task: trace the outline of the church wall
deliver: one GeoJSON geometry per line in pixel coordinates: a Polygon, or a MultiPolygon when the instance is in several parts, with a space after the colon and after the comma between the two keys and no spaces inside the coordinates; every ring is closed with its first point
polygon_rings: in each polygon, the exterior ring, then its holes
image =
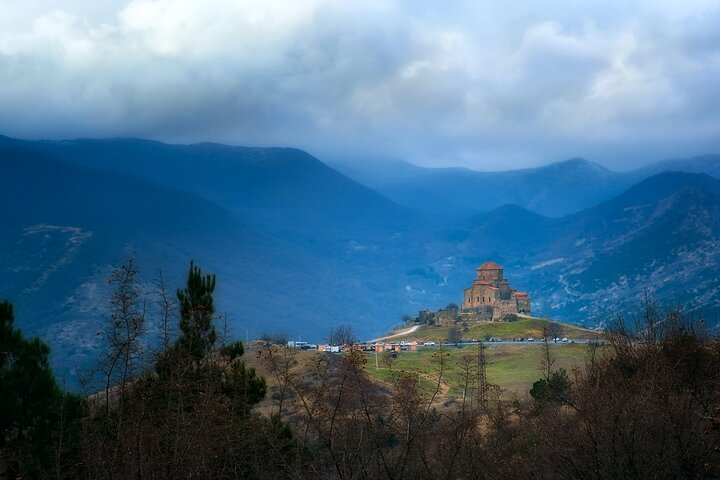
{"type": "Polygon", "coordinates": [[[464,291],[464,295],[463,308],[474,308],[485,305],[492,305],[497,301],[501,299],[501,292],[497,289],[482,285],[476,285],[469,288],[464,291]]]}
{"type": "MultiPolygon", "coordinates": [[[[516,290],[511,288],[507,280],[503,278],[503,270],[494,268],[490,269],[481,267],[476,270],[477,277],[471,286],[463,291],[462,313],[469,315],[478,315],[481,311],[483,316],[488,316],[488,320],[499,321],[507,314],[530,313],[530,299],[523,296],[519,298],[515,296],[516,290]]],[[[489,263],[490,267],[496,264],[489,263]]]]}
{"type": "Polygon", "coordinates": [[[482,281],[486,281],[495,284],[500,282],[502,278],[503,272],[502,270],[479,270],[478,273],[477,278],[482,281]]]}
{"type": "Polygon", "coordinates": [[[531,310],[530,301],[529,299],[518,299],[517,302],[518,306],[518,310],[523,312],[526,313],[530,313],[531,310]]]}
{"type": "Polygon", "coordinates": [[[494,309],[490,305],[486,306],[478,307],[471,311],[460,312],[460,316],[461,320],[469,323],[478,322],[489,322],[493,320],[493,313],[494,309]]]}
{"type": "Polygon", "coordinates": [[[473,291],[472,287],[464,290],[464,296],[463,307],[461,307],[465,309],[469,308],[473,307],[472,297],[473,299],[473,291]]]}
{"type": "Polygon", "coordinates": [[[502,320],[503,316],[510,314],[518,314],[518,305],[516,299],[511,299],[509,300],[500,300],[495,303],[494,308],[492,319],[494,321],[498,321],[502,320]]]}

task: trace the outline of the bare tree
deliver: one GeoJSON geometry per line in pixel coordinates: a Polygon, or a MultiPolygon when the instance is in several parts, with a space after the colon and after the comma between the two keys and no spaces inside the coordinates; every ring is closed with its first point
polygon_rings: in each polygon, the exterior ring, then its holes
{"type": "Polygon", "coordinates": [[[166,354],[175,334],[173,325],[170,320],[176,310],[176,305],[168,291],[168,290],[163,272],[160,268],[157,273],[155,295],[156,301],[159,306],[160,339],[162,347],[162,354],[166,354]]]}
{"type": "Polygon", "coordinates": [[[332,345],[340,345],[340,346],[353,344],[357,342],[357,338],[355,334],[352,326],[348,324],[343,324],[336,327],[330,329],[329,342],[332,345]]]}
{"type": "Polygon", "coordinates": [[[290,348],[286,344],[278,344],[266,343],[264,348],[258,352],[258,355],[267,366],[270,373],[274,376],[277,383],[277,389],[278,393],[277,397],[278,405],[277,416],[282,418],[285,401],[291,392],[291,385],[297,381],[297,376],[293,369],[298,363],[296,358],[298,353],[297,349],[290,348]]]}
{"type": "Polygon", "coordinates": [[[556,322],[551,322],[544,328],[544,335],[550,337],[550,340],[554,340],[563,336],[564,331],[563,327],[560,323],[556,322]]]}
{"type": "Polygon", "coordinates": [[[272,345],[276,345],[287,346],[289,339],[289,335],[286,333],[271,333],[263,332],[260,337],[263,343],[266,348],[272,345]]]}
{"type": "Polygon", "coordinates": [[[122,452],[125,438],[121,433],[123,424],[129,383],[141,372],[143,349],[141,341],[145,330],[145,302],[141,297],[140,287],[136,278],[138,272],[135,268],[133,258],[129,258],[124,264],[112,271],[108,282],[115,287],[110,299],[111,311],[103,336],[106,346],[97,363],[90,371],[90,388],[98,388],[94,381],[96,376],[100,376],[101,390],[90,397],[91,401],[100,401],[103,414],[97,423],[93,424],[96,429],[90,436],[96,435],[99,470],[96,474],[112,477],[122,452]]]}
{"type": "Polygon", "coordinates": [[[398,353],[387,350],[381,353],[380,357],[383,364],[386,367],[390,370],[392,370],[393,363],[395,362],[398,353]]]}
{"type": "Polygon", "coordinates": [[[563,399],[567,409],[546,409],[539,418],[545,428],[537,428],[549,450],[544,458],[550,461],[548,468],[564,478],[626,478],[631,470],[634,478],[720,478],[720,354],[717,341],[708,338],[701,324],[684,317],[677,309],[664,310],[653,302],[644,304],[639,326],[628,328],[623,317],[615,316],[606,333],[608,353],[595,358],[583,369],[576,371],[569,396],[563,399]]]}
{"type": "Polygon", "coordinates": [[[458,377],[462,391],[462,398],[461,409],[464,411],[466,407],[467,400],[473,398],[473,391],[475,390],[476,386],[474,381],[477,375],[475,356],[466,354],[461,356],[458,362],[458,369],[459,367],[458,377]]]}
{"type": "Polygon", "coordinates": [[[106,413],[109,408],[111,388],[119,388],[120,399],[125,392],[127,384],[131,378],[139,373],[140,359],[142,352],[141,338],[145,331],[146,302],[140,298],[140,288],[136,278],[138,272],[134,266],[134,258],[129,258],[123,265],[112,271],[108,282],[116,287],[111,297],[111,314],[104,335],[107,345],[107,349],[95,370],[102,375],[105,399],[106,413]]]}
{"type": "Polygon", "coordinates": [[[545,331],[543,335],[543,353],[541,361],[538,368],[543,372],[543,377],[546,381],[549,379],[554,367],[555,361],[554,357],[552,355],[550,348],[548,333],[545,331]]]}
{"type": "Polygon", "coordinates": [[[450,326],[448,331],[447,342],[457,345],[462,339],[462,332],[460,328],[456,325],[450,326]]]}

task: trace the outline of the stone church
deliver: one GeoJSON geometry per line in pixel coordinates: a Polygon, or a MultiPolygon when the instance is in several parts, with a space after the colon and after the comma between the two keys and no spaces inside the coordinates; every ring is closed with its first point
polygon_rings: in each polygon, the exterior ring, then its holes
{"type": "Polygon", "coordinates": [[[488,318],[494,321],[501,320],[506,314],[531,314],[530,298],[527,293],[511,288],[508,282],[503,276],[503,267],[493,262],[487,262],[476,269],[477,275],[471,286],[464,290],[464,297],[462,305],[462,311],[468,313],[485,313],[488,318]]]}

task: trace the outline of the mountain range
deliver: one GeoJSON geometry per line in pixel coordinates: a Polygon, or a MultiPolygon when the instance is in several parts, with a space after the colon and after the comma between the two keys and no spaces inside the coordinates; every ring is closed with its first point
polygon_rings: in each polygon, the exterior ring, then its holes
{"type": "Polygon", "coordinates": [[[706,173],[720,178],[720,155],[706,155],[692,158],[660,161],[641,168],[624,172],[612,171],[596,163],[580,158],[576,158],[536,168],[494,172],[481,172],[463,168],[422,168],[399,160],[358,162],[352,165],[338,163],[332,165],[351,177],[370,186],[387,197],[403,205],[410,205],[417,210],[445,216],[460,218],[476,213],[485,212],[506,204],[514,204],[546,216],[558,217],[574,213],[617,195],[638,182],[652,175],[666,171],[680,171],[696,173],[706,173]]]}
{"type": "MultiPolygon", "coordinates": [[[[141,274],[142,285],[151,300],[158,269],[162,269],[173,288],[181,285],[191,259],[218,276],[217,313],[225,314],[236,337],[276,331],[322,342],[331,326],[350,322],[362,338],[375,335],[398,323],[400,315],[459,301],[478,264],[490,259],[502,264],[510,283],[532,294],[534,313],[567,321],[587,323],[633,309],[646,290],[668,303],[680,303],[712,317],[720,303],[719,263],[720,215],[719,156],[708,156],[657,163],[631,172],[614,172],[579,158],[536,169],[488,173],[459,169],[426,169],[397,161],[371,167],[356,164],[352,179],[303,151],[289,148],[246,148],[214,144],[172,145],[138,139],[31,141],[0,137],[0,200],[0,296],[16,303],[19,326],[49,339],[54,349],[54,363],[67,368],[88,362],[99,343],[98,334],[107,317],[111,287],[107,281],[111,270],[132,255],[141,274]]],[[[150,301],[147,314],[153,318],[155,305],[150,301]]]]}
{"type": "Polygon", "coordinates": [[[458,241],[458,258],[469,258],[472,253],[479,256],[461,268],[468,269],[482,258],[494,258],[504,265],[516,282],[528,289],[534,301],[535,311],[557,318],[589,322],[606,320],[609,313],[633,311],[647,292],[670,305],[682,305],[691,311],[695,310],[713,320],[720,305],[720,278],[717,274],[720,256],[720,181],[707,175],[676,172],[665,172],[646,179],[617,196],[594,207],[560,218],[547,218],[515,206],[506,206],[474,217],[454,233],[458,241]]]}

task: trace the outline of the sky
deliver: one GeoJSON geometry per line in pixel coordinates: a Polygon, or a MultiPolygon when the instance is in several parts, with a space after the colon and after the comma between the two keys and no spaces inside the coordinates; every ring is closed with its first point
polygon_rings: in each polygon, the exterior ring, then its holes
{"type": "Polygon", "coordinates": [[[0,134],[31,139],[138,137],[181,143],[208,141],[255,146],[291,146],[304,149],[325,161],[361,162],[366,159],[403,159],[423,166],[464,166],[481,170],[524,168],[580,156],[620,171],[657,160],[720,152],[720,0],[545,0],[541,2],[389,0],[0,0],[0,134]]]}

